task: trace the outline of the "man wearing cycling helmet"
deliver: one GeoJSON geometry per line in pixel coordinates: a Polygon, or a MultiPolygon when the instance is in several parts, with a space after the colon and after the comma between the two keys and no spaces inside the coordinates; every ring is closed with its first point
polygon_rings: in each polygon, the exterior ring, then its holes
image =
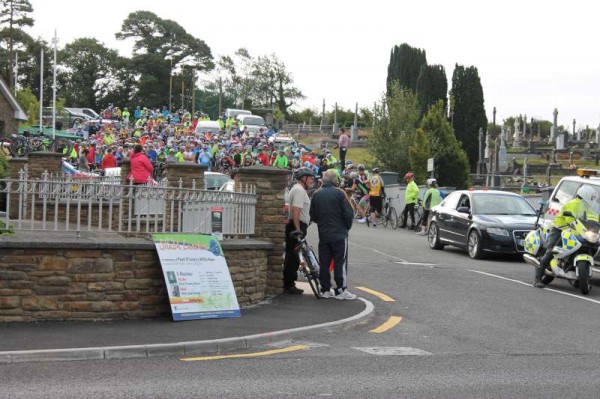
{"type": "Polygon", "coordinates": [[[407,218],[410,213],[411,225],[414,229],[415,225],[415,218],[414,214],[415,206],[418,201],[419,190],[418,187],[414,181],[414,174],[411,172],[407,172],[404,178],[407,183],[405,194],[405,206],[403,212],[403,223],[400,228],[407,228],[407,218]]]}
{"type": "Polygon", "coordinates": [[[303,291],[295,286],[299,265],[299,261],[293,249],[297,243],[296,235],[299,234],[303,237],[306,235],[308,226],[310,222],[310,200],[307,193],[307,189],[312,186],[314,179],[314,174],[312,170],[308,168],[299,168],[292,173],[297,182],[290,190],[288,198],[289,206],[289,220],[285,228],[285,254],[283,276],[284,292],[290,294],[302,294],[303,291]]]}
{"type": "Polygon", "coordinates": [[[383,180],[379,175],[380,171],[377,167],[372,170],[372,175],[369,180],[367,184],[369,191],[369,198],[371,210],[373,213],[370,218],[370,221],[375,224],[380,223],[379,218],[382,212],[383,198],[385,195],[383,180]]]}
{"type": "Polygon", "coordinates": [[[554,220],[551,226],[546,244],[546,251],[540,262],[539,266],[536,268],[535,279],[533,286],[537,288],[542,288],[546,285],[542,281],[544,270],[548,267],[553,256],[553,248],[561,237],[561,229],[567,226],[576,218],[583,217],[584,214],[593,214],[597,216],[594,211],[596,203],[598,200],[598,192],[590,186],[584,185],[577,190],[576,197],[567,202],[562,208],[554,220]],[[574,216],[565,216],[564,213],[568,211],[574,216]]]}
{"type": "Polygon", "coordinates": [[[441,202],[441,195],[439,190],[437,187],[437,182],[434,178],[427,179],[427,185],[428,189],[425,193],[423,200],[423,214],[421,230],[415,234],[423,236],[427,234],[427,226],[429,214],[431,208],[437,205],[441,202]]]}

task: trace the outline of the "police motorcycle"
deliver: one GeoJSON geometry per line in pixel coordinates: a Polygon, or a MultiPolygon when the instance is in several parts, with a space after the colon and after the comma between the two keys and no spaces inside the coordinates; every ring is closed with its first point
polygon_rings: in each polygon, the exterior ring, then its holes
{"type": "MultiPolygon", "coordinates": [[[[549,250],[553,251],[553,257],[550,263],[550,268],[545,268],[541,282],[547,285],[557,277],[565,279],[574,287],[578,286],[582,295],[587,295],[591,288],[592,267],[594,266],[594,260],[600,252],[600,245],[599,238],[600,224],[596,216],[592,216],[588,219],[586,213],[580,218],[575,217],[571,212],[565,211],[563,216],[574,217],[574,220],[562,229],[560,239],[554,248],[546,248],[546,244],[549,234],[549,227],[542,226],[526,234],[524,245],[525,249],[524,260],[532,266],[538,267],[541,259],[545,252],[549,250]]],[[[541,208],[538,214],[538,220],[541,213],[541,208]]]]}

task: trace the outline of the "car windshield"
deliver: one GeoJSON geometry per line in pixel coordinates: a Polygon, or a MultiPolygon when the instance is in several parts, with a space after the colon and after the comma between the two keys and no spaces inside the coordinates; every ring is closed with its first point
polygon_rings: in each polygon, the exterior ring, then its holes
{"type": "Polygon", "coordinates": [[[535,216],[536,212],[529,202],[522,197],[509,195],[488,193],[490,194],[473,194],[473,214],[482,215],[512,215],[535,216]]]}
{"type": "Polygon", "coordinates": [[[261,117],[255,117],[247,116],[249,117],[244,117],[243,122],[243,124],[247,125],[251,125],[264,126],[265,124],[264,119],[261,117]]]}

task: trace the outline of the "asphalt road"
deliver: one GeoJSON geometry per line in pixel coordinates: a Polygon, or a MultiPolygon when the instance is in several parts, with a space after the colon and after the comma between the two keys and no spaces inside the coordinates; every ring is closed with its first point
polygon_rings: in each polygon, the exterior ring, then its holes
{"type": "MultiPolygon", "coordinates": [[[[244,358],[180,360],[174,357],[61,363],[32,363],[0,365],[0,397],[21,398],[141,397],[174,398],[304,398],[326,397],[339,398],[386,398],[399,397],[422,398],[598,398],[600,394],[600,282],[594,279],[594,289],[585,298],[563,281],[554,282],[548,290],[531,288],[533,269],[518,259],[493,257],[475,262],[459,249],[429,250],[425,238],[405,230],[371,229],[356,223],[351,233],[349,282],[351,290],[375,304],[374,316],[356,326],[310,333],[293,341],[285,341],[251,352],[276,351],[244,358]],[[395,300],[389,303],[357,286],[382,292],[395,300]],[[400,322],[382,327],[391,319],[400,322]],[[379,333],[371,332],[378,327],[385,331],[379,333]]],[[[310,227],[311,242],[317,243],[315,231],[310,227]]]]}

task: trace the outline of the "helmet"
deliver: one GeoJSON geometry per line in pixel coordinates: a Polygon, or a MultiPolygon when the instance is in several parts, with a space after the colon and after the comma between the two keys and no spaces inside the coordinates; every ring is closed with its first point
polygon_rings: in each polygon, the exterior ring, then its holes
{"type": "Polygon", "coordinates": [[[437,180],[434,178],[429,178],[431,179],[427,179],[427,186],[431,187],[432,186],[435,184],[437,184],[437,180]]]}
{"type": "Polygon", "coordinates": [[[410,179],[414,178],[414,174],[412,172],[408,172],[404,177],[404,179],[410,179]]]}
{"type": "Polygon", "coordinates": [[[372,171],[372,173],[379,173],[380,171],[380,169],[378,168],[373,168],[372,171]]]}
{"type": "Polygon", "coordinates": [[[354,179],[358,177],[358,173],[354,172],[352,172],[349,174],[349,178],[352,179],[354,179]]]}
{"type": "Polygon", "coordinates": [[[359,164],[358,166],[358,170],[360,171],[364,171],[365,169],[365,168],[364,164],[359,164]]]}
{"type": "Polygon", "coordinates": [[[293,173],[294,179],[298,180],[306,176],[314,177],[314,173],[312,169],[304,167],[303,167],[296,169],[293,173]]]}
{"type": "Polygon", "coordinates": [[[591,205],[592,204],[598,199],[598,192],[590,186],[585,185],[581,187],[580,187],[577,192],[577,196],[584,200],[587,203],[591,205]]]}

